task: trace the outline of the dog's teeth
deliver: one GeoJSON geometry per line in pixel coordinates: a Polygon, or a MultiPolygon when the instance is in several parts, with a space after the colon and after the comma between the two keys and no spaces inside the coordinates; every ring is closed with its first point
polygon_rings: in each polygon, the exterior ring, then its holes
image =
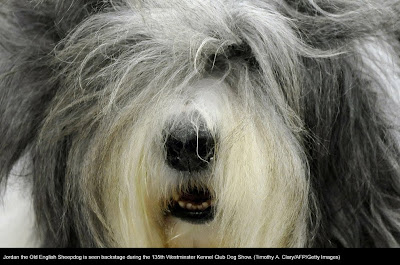
{"type": "Polygon", "coordinates": [[[203,202],[202,204],[202,208],[206,209],[207,208],[209,207],[209,203],[207,202],[203,202]]]}
{"type": "Polygon", "coordinates": [[[186,208],[186,203],[182,201],[178,201],[179,206],[182,208],[186,208]]]}
{"type": "Polygon", "coordinates": [[[197,210],[202,211],[206,209],[212,205],[212,203],[209,199],[208,201],[197,204],[198,203],[194,204],[193,202],[184,201],[177,199],[174,198],[174,199],[178,204],[181,208],[190,210],[194,211],[197,210]]]}

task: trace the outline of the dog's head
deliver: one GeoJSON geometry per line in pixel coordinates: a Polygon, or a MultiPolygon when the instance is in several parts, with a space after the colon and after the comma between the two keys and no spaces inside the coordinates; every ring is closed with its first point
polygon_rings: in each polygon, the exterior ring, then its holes
{"type": "Polygon", "coordinates": [[[63,139],[66,150],[65,182],[80,186],[80,191],[70,190],[82,199],[84,211],[111,232],[115,244],[125,246],[143,244],[150,246],[179,245],[187,233],[202,226],[212,228],[212,235],[205,245],[236,246],[276,245],[301,246],[305,232],[308,191],[307,166],[300,142],[302,127],[299,105],[301,91],[297,78],[300,74],[298,54],[307,52],[306,46],[299,41],[288,19],[280,14],[276,3],[260,2],[233,3],[193,1],[135,3],[127,1],[120,5],[111,5],[87,17],[56,46],[53,61],[60,70],[57,77],[60,87],[50,105],[40,136],[43,144],[39,148],[54,148],[63,139]],[[252,227],[252,234],[246,229],[232,229],[236,227],[252,227]]]}
{"type": "MultiPolygon", "coordinates": [[[[303,0],[293,1],[150,1],[116,0],[110,1],[38,1],[45,12],[34,6],[29,9],[23,4],[12,5],[22,26],[21,36],[39,36],[40,41],[21,53],[27,63],[33,55],[37,64],[18,65],[19,69],[33,68],[25,78],[38,91],[29,102],[30,126],[11,127],[10,131],[24,128],[18,137],[26,143],[20,150],[29,149],[33,157],[34,191],[39,223],[43,225],[46,244],[93,246],[223,246],[228,247],[291,246],[347,244],[353,238],[341,226],[351,226],[366,238],[389,238],[388,234],[366,230],[374,224],[354,223],[350,220],[365,215],[367,210],[360,210],[359,204],[366,193],[381,200],[375,205],[386,206],[377,215],[388,217],[392,212],[382,198],[387,183],[375,183],[373,173],[380,175],[385,171],[370,157],[378,157],[384,166],[391,169],[389,179],[398,178],[398,147],[388,147],[394,140],[386,134],[388,126],[387,113],[375,105],[381,101],[375,92],[382,89],[380,79],[371,78],[378,70],[363,63],[367,55],[363,39],[380,29],[384,23],[396,23],[389,8],[379,4],[366,7],[359,0],[348,3],[341,1],[324,2],[303,0]],[[366,15],[375,13],[373,22],[364,24],[366,15]],[[387,14],[386,19],[378,19],[381,13],[387,14]]],[[[26,95],[26,83],[17,92],[26,95]]]]}

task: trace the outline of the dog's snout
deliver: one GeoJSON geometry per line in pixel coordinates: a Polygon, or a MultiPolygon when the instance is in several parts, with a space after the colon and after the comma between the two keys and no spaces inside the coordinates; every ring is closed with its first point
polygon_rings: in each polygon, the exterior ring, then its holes
{"type": "Polygon", "coordinates": [[[166,160],[168,165],[176,170],[192,172],[200,171],[208,168],[214,156],[215,141],[213,136],[206,130],[200,130],[191,129],[187,130],[181,130],[177,133],[172,133],[167,136],[165,144],[166,152],[166,160]]]}

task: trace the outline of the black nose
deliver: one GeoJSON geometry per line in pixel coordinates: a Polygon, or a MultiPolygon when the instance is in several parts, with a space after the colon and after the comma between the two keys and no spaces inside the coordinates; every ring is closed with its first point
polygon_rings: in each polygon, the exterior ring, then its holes
{"type": "Polygon", "coordinates": [[[208,131],[204,130],[197,131],[193,129],[183,130],[178,133],[173,133],[168,135],[165,143],[167,164],[171,167],[177,170],[182,171],[194,172],[203,170],[208,168],[214,156],[215,141],[213,136],[208,131]]]}

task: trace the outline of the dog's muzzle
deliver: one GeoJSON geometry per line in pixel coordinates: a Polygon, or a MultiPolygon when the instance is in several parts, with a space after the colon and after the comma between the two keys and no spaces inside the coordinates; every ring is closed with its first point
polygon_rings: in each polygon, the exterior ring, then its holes
{"type": "Polygon", "coordinates": [[[208,176],[215,158],[215,138],[206,127],[204,122],[186,120],[178,122],[168,128],[168,132],[165,137],[166,164],[172,169],[176,171],[178,175],[183,176],[183,181],[190,183],[197,183],[197,185],[174,193],[169,204],[169,211],[171,215],[192,223],[203,223],[214,219],[214,208],[212,195],[209,189],[205,187],[203,176],[208,176]]]}

